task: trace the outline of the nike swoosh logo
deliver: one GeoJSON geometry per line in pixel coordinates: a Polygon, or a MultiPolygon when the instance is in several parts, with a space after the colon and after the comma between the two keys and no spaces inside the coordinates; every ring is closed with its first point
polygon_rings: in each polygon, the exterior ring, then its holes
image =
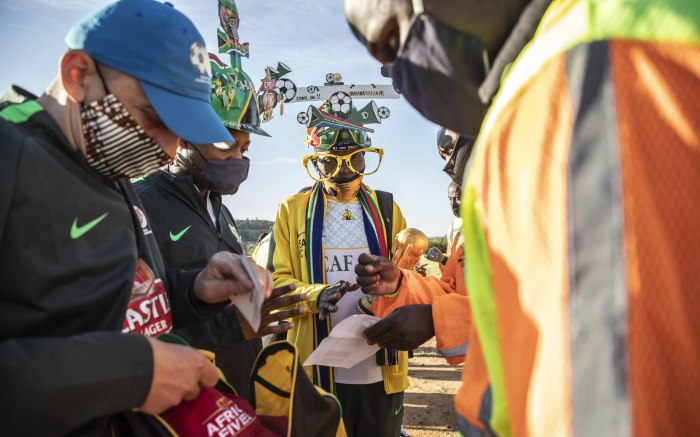
{"type": "Polygon", "coordinates": [[[397,416],[398,416],[403,406],[402,404],[401,406],[394,410],[394,414],[397,416]]]}
{"type": "Polygon", "coordinates": [[[81,237],[100,223],[109,213],[104,213],[104,214],[87,223],[82,226],[78,226],[78,218],[76,217],[73,222],[71,227],[70,234],[71,239],[77,239],[81,237]]]}
{"type": "Polygon", "coordinates": [[[180,232],[176,234],[173,234],[171,230],[170,232],[170,237],[173,242],[176,242],[190,229],[191,225],[185,228],[180,232]]]}

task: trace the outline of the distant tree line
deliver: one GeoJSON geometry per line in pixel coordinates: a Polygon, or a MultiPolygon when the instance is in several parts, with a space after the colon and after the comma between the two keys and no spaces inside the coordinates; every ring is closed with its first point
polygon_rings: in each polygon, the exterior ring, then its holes
{"type": "Polygon", "coordinates": [[[258,219],[236,219],[236,222],[241,238],[243,245],[255,244],[260,234],[265,232],[269,232],[274,221],[258,219]]]}
{"type": "Polygon", "coordinates": [[[447,254],[447,239],[446,235],[441,237],[430,237],[429,240],[429,247],[431,247],[435,246],[440,249],[443,253],[447,254]]]}

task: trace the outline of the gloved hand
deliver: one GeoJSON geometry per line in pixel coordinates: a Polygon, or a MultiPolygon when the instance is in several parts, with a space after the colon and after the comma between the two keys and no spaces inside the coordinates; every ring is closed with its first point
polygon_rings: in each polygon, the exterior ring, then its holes
{"type": "Polygon", "coordinates": [[[424,277],[427,276],[427,265],[425,264],[416,264],[414,267],[414,271],[415,271],[424,277]]]}
{"type": "Polygon", "coordinates": [[[442,251],[438,248],[434,246],[429,248],[425,255],[424,254],[425,258],[431,261],[441,263],[445,257],[442,251]]]}
{"type": "Polygon", "coordinates": [[[318,297],[317,304],[319,311],[319,319],[324,320],[328,314],[336,312],[338,310],[337,303],[343,296],[347,292],[357,290],[360,286],[357,284],[351,284],[346,281],[339,281],[339,282],[322,290],[318,297]]]}

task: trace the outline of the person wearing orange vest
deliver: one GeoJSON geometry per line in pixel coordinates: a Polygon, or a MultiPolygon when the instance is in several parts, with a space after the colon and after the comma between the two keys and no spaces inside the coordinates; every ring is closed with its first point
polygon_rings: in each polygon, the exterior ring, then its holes
{"type": "MultiPolygon", "coordinates": [[[[378,59],[391,64],[394,81],[401,93],[430,120],[468,135],[479,129],[475,155],[462,202],[470,300],[476,336],[483,351],[490,384],[489,432],[506,436],[574,435],[688,435],[700,428],[700,417],[694,408],[700,401],[700,353],[696,257],[700,246],[700,208],[695,207],[700,177],[700,3],[692,0],[604,0],[502,1],[487,5],[465,0],[458,9],[452,2],[394,0],[382,10],[358,14],[367,1],[345,0],[345,10],[353,29],[378,59]],[[490,106],[483,125],[477,116],[490,106]],[[475,62],[479,51],[485,63],[475,62]]],[[[464,416],[464,399],[456,395],[459,429],[471,436],[474,423],[464,416]]]]}
{"type": "MultiPolygon", "coordinates": [[[[460,235],[452,246],[440,279],[433,277],[425,277],[410,270],[399,269],[392,261],[367,254],[361,256],[355,268],[357,283],[363,286],[362,290],[375,296],[372,308],[375,315],[384,319],[365,331],[364,335],[370,344],[378,344],[382,347],[403,350],[413,350],[435,335],[438,350],[451,366],[465,363],[462,379],[463,383],[458,394],[462,407],[462,414],[477,423],[484,429],[488,429],[488,421],[479,416],[490,401],[490,389],[486,370],[478,339],[471,339],[471,312],[463,273],[464,267],[463,239],[460,235]]],[[[474,144],[473,140],[469,140],[453,132],[446,136],[442,129],[438,139],[438,151],[446,162],[444,170],[455,181],[461,181],[474,144]]]]}
{"type": "MultiPolygon", "coordinates": [[[[463,275],[464,259],[461,236],[456,236],[442,271],[441,278],[416,275],[410,270],[399,269],[394,262],[382,263],[386,268],[394,270],[394,276],[398,279],[401,270],[401,288],[396,283],[389,289],[398,291],[374,300],[372,306],[373,313],[379,317],[385,317],[397,308],[412,304],[433,304],[433,309],[439,313],[450,312],[454,304],[468,315],[468,306],[467,291],[463,275]],[[446,297],[450,292],[465,298],[459,300],[454,296],[446,297]],[[433,302],[438,297],[446,298],[441,303],[433,302]],[[443,305],[445,309],[435,310],[443,305]]],[[[446,162],[443,171],[453,179],[452,183],[457,185],[458,190],[469,157],[473,149],[474,141],[456,134],[452,136],[446,135],[442,128],[438,134],[438,152],[446,162]]],[[[468,329],[465,334],[450,339],[437,335],[438,349],[451,364],[461,364],[468,340],[468,329]]],[[[368,274],[363,267],[367,261],[355,269],[359,279],[368,274]]],[[[372,285],[369,281],[363,289],[367,293],[379,296],[381,293],[371,293],[372,285]]],[[[417,347],[433,335],[423,340],[408,338],[406,340],[413,343],[418,342],[417,347]]],[[[384,323],[388,330],[391,320],[382,322],[374,329],[379,329],[384,323]]],[[[436,248],[431,248],[425,256],[430,260],[433,256],[431,252],[436,248]]],[[[449,336],[453,329],[444,329],[445,336],[449,336]]],[[[442,317],[433,318],[438,324],[442,317]]],[[[450,199],[451,207],[455,210],[452,199],[450,199]]],[[[373,273],[368,281],[376,278],[373,273]]],[[[458,207],[454,214],[459,215],[458,207]]],[[[400,328],[391,326],[391,330],[400,328]]],[[[380,256],[371,259],[378,260],[380,256]]],[[[436,324],[435,329],[441,329],[436,324]]],[[[362,281],[358,285],[365,285],[362,281]]],[[[433,323],[426,320],[426,324],[433,323]]]]}

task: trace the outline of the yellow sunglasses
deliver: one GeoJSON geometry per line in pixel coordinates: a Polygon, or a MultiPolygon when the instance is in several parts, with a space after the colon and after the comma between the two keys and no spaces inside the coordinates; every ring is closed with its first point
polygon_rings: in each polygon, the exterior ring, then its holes
{"type": "Polygon", "coordinates": [[[302,163],[308,174],[314,181],[324,181],[334,177],[341,171],[344,162],[349,169],[355,173],[365,176],[373,174],[378,170],[382,160],[384,151],[380,148],[361,148],[347,155],[337,155],[330,153],[318,153],[307,155],[302,158],[302,163]],[[323,167],[327,176],[323,177],[314,175],[311,170],[309,163],[315,163],[323,167]]]}

